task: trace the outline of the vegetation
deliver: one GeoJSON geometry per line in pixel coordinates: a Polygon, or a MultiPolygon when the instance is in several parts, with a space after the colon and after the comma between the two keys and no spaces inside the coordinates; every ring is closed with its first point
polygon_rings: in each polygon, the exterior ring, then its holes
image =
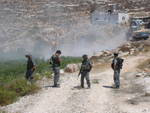
{"type": "MultiPolygon", "coordinates": [[[[42,79],[42,77],[52,78],[51,77],[52,72],[51,70],[49,62],[44,60],[39,59],[35,59],[36,66],[36,70],[34,73],[34,78],[33,83],[31,83],[25,80],[24,75],[25,77],[26,67],[26,61],[24,60],[17,60],[1,61],[0,64],[0,105],[7,105],[16,101],[18,97],[37,92],[39,88],[39,86],[37,86],[36,81],[42,79]]],[[[67,64],[72,63],[77,63],[81,62],[81,58],[75,57],[62,57],[62,64],[61,68],[67,67],[66,66],[67,64]]]]}
{"type": "Polygon", "coordinates": [[[0,113],[7,113],[4,111],[0,111],[0,113]]]}

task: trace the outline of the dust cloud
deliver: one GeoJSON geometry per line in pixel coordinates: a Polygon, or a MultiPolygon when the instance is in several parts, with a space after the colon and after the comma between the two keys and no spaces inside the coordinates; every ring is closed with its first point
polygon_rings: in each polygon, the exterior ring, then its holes
{"type": "Polygon", "coordinates": [[[80,56],[83,54],[87,54],[92,55],[97,52],[104,50],[110,50],[115,48],[119,46],[125,42],[127,41],[126,36],[127,30],[128,29],[121,26],[112,24],[102,25],[83,24],[80,24],[76,26],[69,32],[67,33],[63,36],[63,42],[61,43],[59,48],[62,50],[65,55],[74,56],[80,56]]]}
{"type": "Polygon", "coordinates": [[[113,49],[119,46],[128,40],[126,38],[127,28],[122,26],[121,26],[117,24],[105,23],[107,24],[93,24],[89,18],[87,19],[82,18],[75,24],[69,23],[69,27],[64,24],[62,28],[58,29],[56,29],[52,27],[43,29],[36,25],[32,25],[31,29],[25,30],[22,32],[18,31],[19,35],[9,38],[6,37],[7,33],[2,30],[4,29],[0,29],[1,34],[0,39],[0,57],[2,58],[9,59],[13,59],[24,58],[25,53],[26,54],[31,54],[35,57],[47,59],[58,49],[62,50],[63,56],[80,56],[84,54],[92,55],[97,52],[104,50],[108,50],[113,49]],[[49,34],[44,34],[46,31],[50,32],[50,30],[55,31],[55,35],[49,34]]]}

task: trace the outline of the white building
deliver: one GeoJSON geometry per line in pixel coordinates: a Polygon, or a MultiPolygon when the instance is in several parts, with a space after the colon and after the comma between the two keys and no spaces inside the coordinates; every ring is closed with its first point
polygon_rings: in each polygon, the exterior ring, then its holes
{"type": "Polygon", "coordinates": [[[92,13],[91,18],[91,22],[94,24],[127,24],[129,21],[129,15],[126,13],[120,13],[116,12],[111,14],[107,12],[102,12],[96,11],[92,13]]]}
{"type": "Polygon", "coordinates": [[[118,13],[118,23],[121,24],[127,24],[128,23],[130,18],[128,14],[126,13],[118,13]]]}

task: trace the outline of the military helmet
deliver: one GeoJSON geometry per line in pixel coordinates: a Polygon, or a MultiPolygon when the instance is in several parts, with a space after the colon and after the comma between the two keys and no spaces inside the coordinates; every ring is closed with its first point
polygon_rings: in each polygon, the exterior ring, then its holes
{"type": "Polygon", "coordinates": [[[57,54],[61,54],[61,51],[59,50],[56,51],[57,54]]]}
{"type": "Polygon", "coordinates": [[[118,53],[114,53],[114,56],[118,56],[120,54],[118,53]]]}
{"type": "Polygon", "coordinates": [[[26,54],[25,57],[28,58],[32,58],[32,55],[30,54],[26,54]]]}
{"type": "Polygon", "coordinates": [[[81,57],[84,59],[88,59],[88,55],[85,54],[81,57]]]}

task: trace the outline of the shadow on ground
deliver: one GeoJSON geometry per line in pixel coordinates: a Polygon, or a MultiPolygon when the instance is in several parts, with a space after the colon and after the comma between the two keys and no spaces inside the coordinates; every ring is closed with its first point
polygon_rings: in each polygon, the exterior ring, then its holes
{"type": "Polygon", "coordinates": [[[114,89],[116,87],[110,86],[104,86],[106,85],[103,86],[101,87],[108,88],[114,89]]]}
{"type": "Polygon", "coordinates": [[[75,86],[71,89],[73,90],[77,90],[75,89],[79,90],[86,89],[90,89],[88,88],[83,88],[80,86],[75,86]]]}

